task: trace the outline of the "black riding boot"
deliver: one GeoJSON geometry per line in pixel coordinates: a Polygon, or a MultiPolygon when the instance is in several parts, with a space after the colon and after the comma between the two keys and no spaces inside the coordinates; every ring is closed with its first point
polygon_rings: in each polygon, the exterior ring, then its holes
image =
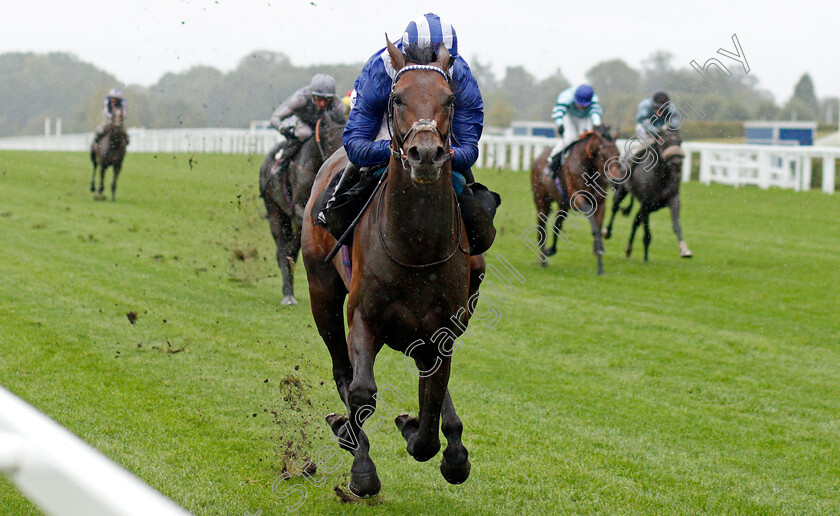
{"type": "Polygon", "coordinates": [[[552,156],[547,164],[547,168],[550,172],[551,177],[556,177],[561,169],[563,151],[558,152],[552,156]]]}
{"type": "Polygon", "coordinates": [[[351,162],[348,162],[335,188],[331,197],[329,198],[324,207],[325,210],[331,208],[338,196],[346,192],[362,178],[361,168],[351,162]]]}
{"type": "Polygon", "coordinates": [[[280,172],[287,170],[290,162],[294,155],[299,151],[302,146],[302,142],[296,138],[289,138],[285,148],[277,165],[277,171],[280,172]]]}
{"type": "Polygon", "coordinates": [[[496,193],[489,190],[482,184],[476,182],[471,169],[459,172],[465,177],[466,185],[461,193],[457,196],[469,242],[469,251],[472,256],[485,252],[492,244],[495,238],[496,231],[493,222],[496,210],[501,202],[500,196],[496,193]]]}

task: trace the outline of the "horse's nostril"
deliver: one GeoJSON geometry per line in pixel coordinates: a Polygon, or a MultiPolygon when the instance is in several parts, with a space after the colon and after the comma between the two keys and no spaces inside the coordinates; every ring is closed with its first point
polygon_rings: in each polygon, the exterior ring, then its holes
{"type": "Polygon", "coordinates": [[[407,157],[410,162],[416,163],[421,161],[421,155],[417,147],[413,145],[407,152],[407,157]]]}
{"type": "Polygon", "coordinates": [[[442,146],[438,146],[435,153],[433,161],[435,164],[439,164],[443,163],[446,159],[446,152],[442,146]]]}

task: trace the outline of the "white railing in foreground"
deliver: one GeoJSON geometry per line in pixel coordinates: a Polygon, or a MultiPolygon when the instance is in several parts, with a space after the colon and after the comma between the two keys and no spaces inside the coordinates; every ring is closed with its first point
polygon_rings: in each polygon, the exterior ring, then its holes
{"type": "Polygon", "coordinates": [[[0,386],[0,472],[10,474],[12,482],[46,514],[64,516],[149,516],[185,516],[189,514],[134,476],[112,462],[74,435],[5,389],[0,386]]]}
{"type": "MultiPolygon", "coordinates": [[[[822,191],[833,194],[835,185],[835,160],[840,158],[840,148],[808,146],[779,146],[684,142],[683,147],[687,154],[683,170],[683,181],[689,180],[694,153],[699,154],[701,183],[717,182],[736,186],[753,185],[765,188],[772,186],[801,190],[810,188],[813,158],[822,158],[822,191]]],[[[227,153],[265,153],[283,138],[274,130],[219,129],[176,129],[156,130],[130,129],[131,144],[129,148],[130,152],[227,153]]],[[[529,170],[534,159],[547,147],[553,147],[560,139],[537,137],[519,137],[484,135],[479,143],[479,156],[475,167],[516,170],[529,170]]],[[[36,136],[0,138],[0,149],[76,151],[88,151],[92,133],[55,136],[36,136]]],[[[623,152],[626,140],[617,140],[618,149],[623,152]]]]}
{"type": "MultiPolygon", "coordinates": [[[[129,152],[210,153],[243,154],[264,154],[283,138],[277,131],[271,130],[197,128],[195,129],[161,129],[157,130],[135,129],[128,129],[130,139],[129,152]]],[[[93,133],[82,133],[57,136],[32,136],[0,138],[0,149],[59,151],[88,151],[93,138],[93,133]]]]}
{"type": "MultiPolygon", "coordinates": [[[[835,163],[840,157],[840,147],[748,145],[693,142],[684,142],[682,146],[687,155],[683,163],[682,180],[690,181],[693,154],[699,153],[700,181],[706,184],[716,182],[736,186],[753,185],[763,188],[773,186],[798,190],[806,190],[810,188],[812,172],[812,159],[822,157],[822,191],[833,194],[835,186],[835,163]]],[[[555,138],[527,137],[483,136],[479,145],[479,157],[475,167],[505,169],[518,171],[529,170],[534,160],[545,148],[554,146],[560,140],[555,138]]],[[[622,155],[627,140],[617,140],[617,145],[622,155]]]]}

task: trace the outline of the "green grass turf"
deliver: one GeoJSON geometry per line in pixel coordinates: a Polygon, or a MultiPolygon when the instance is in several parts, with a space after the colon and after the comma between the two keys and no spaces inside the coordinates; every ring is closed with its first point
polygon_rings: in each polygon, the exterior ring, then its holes
{"type": "MultiPolygon", "coordinates": [[[[495,264],[502,253],[527,281],[497,304],[501,319],[493,329],[476,319],[453,360],[452,395],[465,426],[464,439],[474,466],[465,485],[448,486],[438,471],[439,458],[420,464],[409,457],[390,417],[369,438],[383,486],[380,496],[363,502],[341,503],[333,487],[346,487],[351,457],[342,451],[343,466],[310,484],[300,476],[276,483],[280,491],[302,484],[309,494],[299,513],[489,514],[586,513],[840,513],[840,267],[840,197],[818,193],[684,184],[682,225],[695,259],[681,260],[666,211],[652,215],[651,262],[641,262],[641,232],[633,259],[623,258],[629,219],[617,220],[614,239],[606,242],[605,277],[597,277],[586,223],[566,231],[569,237],[544,270],[517,236],[535,220],[526,173],[484,171],[478,178],[502,194],[497,242],[487,256],[495,264]]],[[[85,154],[1,152],[0,171],[0,383],[195,514],[288,513],[271,488],[281,471],[331,443],[323,415],[343,409],[332,383],[329,356],[313,325],[303,267],[296,269],[298,307],[280,307],[281,283],[262,203],[255,191],[260,156],[129,154],[114,202],[94,202],[88,190],[89,166],[85,154]],[[140,316],[132,326],[125,315],[133,310],[140,316]]],[[[388,402],[395,410],[416,412],[416,383],[398,354],[385,348],[377,361],[377,383],[394,385],[408,400],[388,402]]],[[[7,480],[0,479],[0,513],[11,515],[36,513],[7,480]]]]}

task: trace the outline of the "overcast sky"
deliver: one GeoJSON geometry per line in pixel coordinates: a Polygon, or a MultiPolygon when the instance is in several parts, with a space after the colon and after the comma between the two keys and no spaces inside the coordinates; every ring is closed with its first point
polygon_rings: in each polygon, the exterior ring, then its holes
{"type": "Polygon", "coordinates": [[[196,65],[210,65],[228,72],[251,50],[270,50],[285,53],[295,65],[362,62],[384,44],[384,32],[397,39],[409,21],[431,10],[449,21],[457,30],[460,52],[469,61],[476,56],[484,63],[491,61],[497,76],[503,76],[505,66],[522,65],[540,80],[560,68],[572,83],[585,81],[584,72],[601,61],[619,57],[638,70],[642,60],[658,49],[674,53],[674,66],[687,67],[692,58],[701,63],[716,56],[734,71],[741,65],[715,53],[720,48],[734,50],[731,35],[737,34],[751,71],[762,88],[770,90],[780,104],[790,97],[795,83],[804,72],[811,73],[818,97],[840,94],[840,2],[803,0],[785,3],[723,0],[683,1],[570,1],[555,0],[473,1],[295,0],[111,0],[30,1],[8,2],[0,19],[0,51],[69,52],[116,76],[122,82],[149,86],[167,72],[182,72],[196,65]]]}

